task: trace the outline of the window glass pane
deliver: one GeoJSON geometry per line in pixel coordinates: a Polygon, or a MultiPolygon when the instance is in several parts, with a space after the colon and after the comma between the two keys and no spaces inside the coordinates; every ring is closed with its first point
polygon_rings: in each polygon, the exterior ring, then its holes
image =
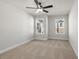
{"type": "Polygon", "coordinates": [[[44,22],[43,24],[44,20],[43,18],[38,18],[36,21],[36,34],[43,34],[44,32],[44,22]]]}
{"type": "Polygon", "coordinates": [[[56,19],[56,33],[62,33],[60,34],[64,33],[64,19],[63,18],[60,18],[56,19]]]}

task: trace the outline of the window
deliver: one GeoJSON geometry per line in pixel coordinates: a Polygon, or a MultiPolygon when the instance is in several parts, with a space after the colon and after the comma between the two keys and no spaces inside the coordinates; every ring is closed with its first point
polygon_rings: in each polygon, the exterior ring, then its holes
{"type": "Polygon", "coordinates": [[[56,33],[59,34],[63,34],[64,32],[64,19],[62,18],[57,18],[56,21],[56,33]]]}
{"type": "Polygon", "coordinates": [[[39,34],[43,34],[44,32],[44,23],[43,25],[44,19],[42,18],[37,18],[36,23],[36,33],[39,34]]]}

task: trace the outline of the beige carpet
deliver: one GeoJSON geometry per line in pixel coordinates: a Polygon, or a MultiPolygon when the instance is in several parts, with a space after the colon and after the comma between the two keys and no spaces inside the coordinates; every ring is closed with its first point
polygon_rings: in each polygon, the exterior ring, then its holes
{"type": "Polygon", "coordinates": [[[25,44],[12,50],[7,52],[7,53],[2,54],[0,57],[0,59],[77,59],[73,51],[73,50],[70,45],[68,41],[58,40],[51,40],[41,41],[43,40],[39,41],[35,40],[33,41],[29,42],[31,43],[25,44]]]}

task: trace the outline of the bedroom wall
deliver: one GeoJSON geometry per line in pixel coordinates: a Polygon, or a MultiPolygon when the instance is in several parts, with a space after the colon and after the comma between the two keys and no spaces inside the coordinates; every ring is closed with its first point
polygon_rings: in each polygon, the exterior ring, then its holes
{"type": "Polygon", "coordinates": [[[57,16],[54,15],[52,16],[48,16],[48,38],[51,39],[57,39],[68,40],[68,15],[58,15],[60,16],[56,15],[57,16]],[[64,22],[65,29],[65,34],[56,34],[56,23],[55,25],[56,18],[64,18],[64,19],[65,24],[64,22]]]}
{"type": "Polygon", "coordinates": [[[29,41],[33,39],[33,17],[30,15],[20,10],[19,10],[15,7],[1,1],[0,2],[0,53],[1,53],[7,50],[11,47],[13,47],[23,42],[25,42],[29,41]]]}
{"type": "Polygon", "coordinates": [[[69,14],[69,39],[71,40],[69,40],[71,44],[71,45],[75,52],[78,57],[78,2],[79,1],[75,0],[70,13],[69,14]]]}

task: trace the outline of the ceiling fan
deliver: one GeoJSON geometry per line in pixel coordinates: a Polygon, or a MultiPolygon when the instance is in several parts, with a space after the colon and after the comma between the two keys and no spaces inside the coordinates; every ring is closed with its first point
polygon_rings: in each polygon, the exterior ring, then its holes
{"type": "Polygon", "coordinates": [[[38,11],[42,11],[46,13],[48,13],[48,11],[44,9],[51,8],[54,6],[52,5],[45,6],[43,7],[40,1],[39,3],[38,0],[34,0],[35,4],[36,2],[37,7],[36,8],[34,7],[27,7],[25,8],[33,9],[37,9],[38,11]]]}

